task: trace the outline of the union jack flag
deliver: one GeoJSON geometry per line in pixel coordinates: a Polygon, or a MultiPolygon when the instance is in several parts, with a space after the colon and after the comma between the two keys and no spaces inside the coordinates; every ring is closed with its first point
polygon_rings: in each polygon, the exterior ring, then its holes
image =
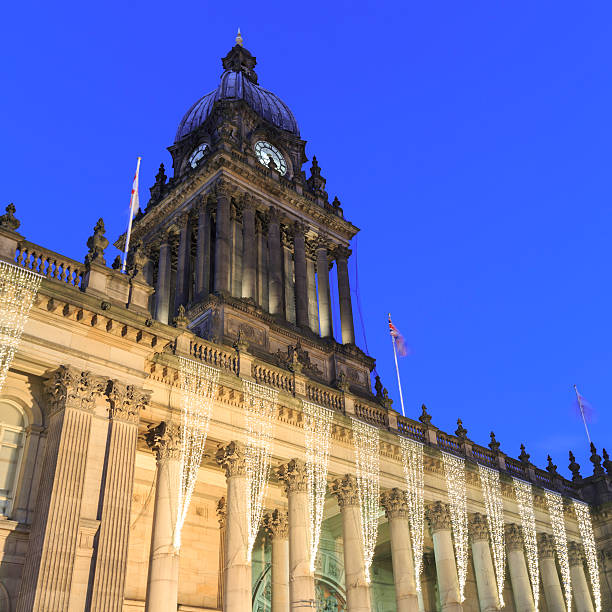
{"type": "Polygon", "coordinates": [[[403,336],[395,326],[392,322],[390,313],[388,319],[389,327],[389,331],[395,346],[400,357],[405,357],[408,353],[408,348],[405,341],[403,336]]]}

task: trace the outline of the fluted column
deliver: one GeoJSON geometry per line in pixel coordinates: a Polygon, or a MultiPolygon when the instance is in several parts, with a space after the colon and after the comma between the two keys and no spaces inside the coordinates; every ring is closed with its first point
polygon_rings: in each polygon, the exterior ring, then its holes
{"type": "Polygon", "coordinates": [[[243,242],[242,214],[243,210],[243,206],[241,201],[236,201],[231,207],[232,248],[231,263],[231,292],[234,297],[241,297],[242,291],[242,264],[243,242]]]}
{"type": "Polygon", "coordinates": [[[255,300],[256,292],[256,264],[257,252],[255,238],[255,209],[252,203],[247,200],[244,205],[243,214],[243,253],[242,262],[243,266],[242,277],[242,297],[255,300]]]}
{"type": "Polygon", "coordinates": [[[280,222],[278,212],[275,208],[270,208],[269,215],[268,238],[269,264],[269,313],[279,315],[283,313],[283,290],[282,257],[280,227],[280,222]]]}
{"type": "Polygon", "coordinates": [[[535,610],[531,585],[528,573],[525,557],[522,530],[517,524],[507,524],[505,527],[505,538],[507,549],[507,557],[516,611],[519,612],[532,612],[535,610]]]}
{"type": "Polygon", "coordinates": [[[210,254],[210,240],[211,236],[210,219],[206,198],[199,205],[198,214],[197,236],[196,255],[195,288],[195,296],[197,300],[203,300],[209,294],[210,254]]]}
{"type": "Polygon", "coordinates": [[[268,278],[269,268],[268,237],[267,239],[268,227],[268,216],[262,212],[257,212],[255,217],[257,240],[257,302],[264,311],[269,311],[269,282],[268,278]]]}
{"type": "Polygon", "coordinates": [[[575,606],[575,612],[593,612],[594,608],[584,569],[584,555],[582,545],[576,542],[568,542],[568,551],[570,570],[570,575],[575,606]]]}
{"type": "Polygon", "coordinates": [[[293,459],[286,464],[279,466],[276,470],[276,474],[280,481],[284,483],[285,490],[288,500],[290,595],[290,611],[297,612],[315,608],[315,594],[314,575],[310,568],[310,548],[311,534],[307,484],[307,473],[305,463],[297,459],[293,459]]]}
{"type": "Polygon", "coordinates": [[[226,507],[225,574],[225,580],[223,609],[227,612],[237,612],[251,609],[251,566],[248,556],[249,515],[247,510],[247,479],[245,467],[243,446],[237,442],[232,442],[217,449],[216,458],[218,464],[225,470],[227,481],[226,507]]]}
{"type": "Polygon", "coordinates": [[[91,611],[109,611],[121,612],[123,605],[126,575],[129,534],[139,416],[140,412],[148,404],[150,394],[130,385],[113,380],[107,389],[107,395],[110,403],[109,414],[110,422],[99,538],[95,565],[92,595],[91,611]]]}
{"type": "Polygon", "coordinates": [[[393,575],[396,596],[397,612],[417,612],[419,608],[414,571],[414,563],[411,544],[408,517],[408,506],[405,492],[395,488],[381,493],[381,505],[385,510],[389,525],[392,559],[393,575]]]}
{"type": "Polygon", "coordinates": [[[485,515],[479,513],[475,513],[469,516],[469,528],[471,539],[472,552],[474,569],[476,579],[479,603],[480,607],[480,612],[491,612],[500,610],[499,599],[497,589],[497,583],[491,553],[489,542],[489,535],[487,519],[485,515]]]}
{"type": "Polygon", "coordinates": [[[294,265],[292,251],[293,235],[291,229],[282,225],[281,233],[281,237],[283,257],[283,283],[285,310],[285,318],[292,323],[296,323],[296,310],[294,284],[294,265]]]}
{"type": "Polygon", "coordinates": [[[225,570],[225,549],[226,527],[226,502],[225,497],[221,497],[217,503],[216,512],[219,525],[219,554],[218,575],[217,608],[223,609],[225,570]]]}
{"type": "Polygon", "coordinates": [[[554,540],[552,535],[545,533],[539,533],[537,537],[540,570],[547,608],[549,612],[566,612],[564,596],[555,560],[554,544],[554,540]]]}
{"type": "Polygon", "coordinates": [[[307,271],[305,245],[305,234],[307,227],[302,223],[298,222],[293,225],[294,245],[294,259],[295,293],[296,322],[299,327],[306,328],[309,326],[309,307],[307,277],[307,271]]]}
{"type": "Polygon", "coordinates": [[[170,282],[171,284],[171,248],[170,237],[167,233],[163,238],[160,246],[158,266],[157,283],[156,287],[155,300],[156,304],[155,309],[155,319],[165,324],[169,323],[170,282]]]}
{"type": "Polygon", "coordinates": [[[458,577],[452,539],[449,506],[441,502],[436,502],[427,507],[426,515],[431,527],[441,608],[442,612],[462,612],[462,606],[460,601],[458,577]]]}
{"type": "Polygon", "coordinates": [[[335,253],[336,259],[339,301],[342,339],[342,344],[355,344],[354,326],[351,299],[348,267],[348,259],[351,253],[349,249],[340,245],[336,249],[335,253]]]}
{"type": "Polygon", "coordinates": [[[74,566],[79,544],[79,534],[87,530],[92,537],[96,530],[80,522],[91,428],[96,399],[105,390],[107,379],[68,366],[59,366],[45,386],[48,420],[48,433],[36,510],[28,547],[17,606],[17,612],[28,612],[32,610],[67,610],[72,588],[74,566]]]}
{"type": "Polygon", "coordinates": [[[347,600],[347,607],[349,612],[371,612],[370,586],[367,579],[363,555],[361,534],[362,530],[359,500],[356,477],[348,473],[344,477],[334,480],[331,484],[330,490],[337,498],[341,513],[343,537],[345,577],[347,600]]]}
{"type": "Polygon", "coordinates": [[[224,181],[217,183],[215,192],[217,197],[216,218],[215,257],[215,267],[214,290],[219,293],[229,293],[229,273],[231,241],[230,223],[231,191],[229,185],[224,181]]]}
{"type": "Polygon", "coordinates": [[[146,435],[146,441],[155,454],[157,467],[154,507],[145,610],[149,612],[161,612],[177,609],[178,593],[179,553],[174,544],[174,534],[177,523],[178,491],[180,484],[180,431],[178,426],[172,423],[161,422],[158,426],[150,428],[146,435]]]}
{"type": "Polygon", "coordinates": [[[288,529],[288,520],[287,513],[277,509],[265,515],[263,521],[264,528],[272,544],[271,559],[271,612],[288,612],[290,608],[289,550],[288,529]]]}
{"type": "Polygon", "coordinates": [[[174,312],[177,312],[180,305],[187,307],[189,300],[189,286],[191,275],[191,225],[188,213],[184,213],[179,220],[179,242],[177,262],[176,284],[175,297],[174,312]]]}
{"type": "Polygon", "coordinates": [[[313,333],[318,334],[319,330],[318,303],[317,298],[316,273],[315,266],[316,252],[312,241],[306,241],[306,265],[308,310],[309,326],[313,333]]]}
{"type": "Polygon", "coordinates": [[[320,240],[317,245],[316,251],[317,261],[317,276],[318,288],[319,310],[320,336],[324,338],[333,336],[332,316],[329,279],[329,272],[328,251],[327,244],[324,240],[320,240]]]}

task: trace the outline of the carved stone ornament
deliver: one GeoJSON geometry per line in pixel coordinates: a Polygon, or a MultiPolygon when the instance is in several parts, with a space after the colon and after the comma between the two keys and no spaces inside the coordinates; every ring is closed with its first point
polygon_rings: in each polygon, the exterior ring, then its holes
{"type": "Polygon", "coordinates": [[[108,379],[94,375],[90,372],[80,370],[71,366],[62,365],[52,373],[50,379],[45,382],[45,391],[50,414],[54,413],[65,408],[74,408],[94,412],[96,397],[104,393],[108,379]]]}
{"type": "Polygon", "coordinates": [[[219,179],[216,183],[214,188],[215,194],[218,198],[222,197],[229,198],[234,194],[235,190],[235,186],[226,180],[224,179],[219,179]]]}
{"type": "Polygon", "coordinates": [[[296,492],[306,492],[308,480],[306,466],[305,462],[299,459],[291,459],[288,463],[278,466],[275,470],[275,474],[284,485],[286,495],[296,492]]]}
{"type": "Polygon", "coordinates": [[[480,513],[474,513],[469,516],[469,531],[473,541],[489,540],[488,522],[486,516],[480,513]]]}
{"type": "Polygon", "coordinates": [[[226,519],[227,511],[226,498],[222,497],[217,501],[216,508],[216,513],[220,528],[220,529],[224,529],[226,525],[226,519]]]}
{"type": "Polygon", "coordinates": [[[227,444],[218,446],[215,456],[217,462],[225,471],[227,478],[246,475],[244,449],[241,442],[232,441],[227,444]]]}
{"type": "Polygon", "coordinates": [[[109,415],[111,419],[126,421],[134,424],[138,424],[140,411],[146,408],[150,400],[151,392],[141,390],[133,385],[127,385],[115,380],[111,380],[108,385],[106,392],[110,404],[109,415]]]}
{"type": "Polygon", "coordinates": [[[438,501],[431,504],[426,507],[426,516],[433,533],[440,531],[451,529],[451,518],[448,504],[438,501]]]}
{"type": "Polygon", "coordinates": [[[339,505],[341,509],[352,506],[359,506],[359,498],[357,480],[355,476],[351,474],[347,474],[342,477],[335,479],[330,485],[330,492],[336,496],[339,505]]]}
{"type": "Polygon", "coordinates": [[[508,550],[523,550],[524,545],[523,540],[522,528],[519,525],[512,523],[505,525],[505,537],[506,543],[508,550]]]}
{"type": "Polygon", "coordinates": [[[105,232],[105,226],[102,218],[100,218],[94,228],[93,235],[88,238],[87,242],[88,252],[85,261],[88,265],[94,262],[105,265],[104,250],[108,247],[109,243],[108,239],[104,236],[105,232]]]}
{"type": "Polygon", "coordinates": [[[406,492],[398,488],[394,488],[381,493],[380,499],[380,505],[384,508],[387,519],[402,518],[408,518],[408,505],[406,492]]]}
{"type": "Polygon", "coordinates": [[[142,241],[138,241],[129,252],[128,259],[128,271],[131,277],[136,281],[145,282],[144,271],[144,266],[148,263],[149,259],[143,245],[142,241]]]}
{"type": "Polygon", "coordinates": [[[271,539],[288,539],[288,517],[287,513],[278,509],[276,509],[271,512],[265,514],[263,518],[263,526],[267,535],[271,539]]]}
{"type": "Polygon", "coordinates": [[[12,231],[16,231],[20,226],[20,221],[14,217],[14,213],[17,211],[13,203],[10,203],[6,208],[6,213],[0,217],[0,229],[4,229],[12,231]]]}
{"type": "Polygon", "coordinates": [[[537,536],[537,541],[538,551],[541,558],[554,558],[554,540],[552,535],[547,533],[538,533],[537,536]]]}
{"type": "Polygon", "coordinates": [[[577,542],[571,540],[568,544],[568,552],[569,562],[570,566],[583,565],[584,563],[584,555],[582,546],[577,542]]]}
{"type": "Polygon", "coordinates": [[[173,423],[163,421],[156,426],[150,426],[145,436],[146,442],[156,455],[157,461],[161,461],[167,459],[179,459],[181,450],[180,427],[173,423]]]}
{"type": "Polygon", "coordinates": [[[352,252],[350,249],[345,246],[341,245],[337,245],[334,253],[336,260],[341,261],[347,261],[350,256],[352,252]]]}

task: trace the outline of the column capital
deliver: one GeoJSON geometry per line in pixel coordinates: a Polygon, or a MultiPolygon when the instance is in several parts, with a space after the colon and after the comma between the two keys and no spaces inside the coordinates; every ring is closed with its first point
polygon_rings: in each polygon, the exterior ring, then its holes
{"type": "Polygon", "coordinates": [[[185,211],[177,216],[175,220],[175,223],[177,227],[181,230],[187,227],[187,225],[189,221],[190,215],[189,211],[185,211]]]}
{"type": "Polygon", "coordinates": [[[126,385],[116,380],[110,380],[107,387],[106,392],[110,405],[109,412],[109,417],[114,420],[119,420],[137,424],[139,420],[140,411],[146,408],[150,401],[151,392],[142,390],[132,385],[126,385]]]}
{"type": "Polygon", "coordinates": [[[295,220],[291,226],[291,230],[294,236],[297,235],[304,236],[308,230],[308,225],[301,220],[295,220]]]}
{"type": "Polygon", "coordinates": [[[539,556],[542,558],[554,558],[554,540],[552,535],[547,533],[537,533],[537,545],[539,556]]]}
{"type": "Polygon", "coordinates": [[[334,480],[330,485],[330,492],[336,496],[340,508],[359,505],[359,498],[357,480],[355,476],[351,474],[347,474],[334,480]]]}
{"type": "Polygon", "coordinates": [[[226,478],[237,476],[246,476],[246,471],[244,449],[242,443],[236,441],[232,441],[227,444],[218,446],[215,457],[218,464],[225,470],[226,478]]]}
{"type": "Polygon", "coordinates": [[[351,256],[352,252],[349,248],[343,245],[337,245],[334,250],[334,256],[336,260],[342,260],[346,261],[351,256]]]}
{"type": "Polygon", "coordinates": [[[489,540],[488,522],[486,516],[480,513],[474,513],[469,515],[469,519],[468,523],[469,527],[469,531],[473,541],[489,540]]]}
{"type": "Polygon", "coordinates": [[[278,466],[275,470],[275,474],[284,485],[286,495],[289,496],[290,493],[307,491],[308,476],[305,462],[299,459],[291,459],[288,463],[278,466]]]}
{"type": "Polygon", "coordinates": [[[275,207],[271,205],[267,212],[267,216],[270,224],[274,223],[275,224],[279,225],[280,223],[281,217],[278,208],[275,207]]]}
{"type": "Polygon", "coordinates": [[[274,510],[265,514],[263,518],[263,526],[267,535],[271,539],[288,539],[288,513],[274,508],[274,510]]]}
{"type": "Polygon", "coordinates": [[[230,198],[236,192],[236,187],[231,183],[225,179],[221,178],[215,183],[214,190],[215,195],[217,198],[222,197],[230,198]]]}
{"type": "Polygon", "coordinates": [[[569,565],[574,566],[578,565],[582,566],[584,562],[584,555],[582,545],[574,541],[570,541],[568,544],[568,551],[569,565]]]}
{"type": "Polygon", "coordinates": [[[505,539],[508,550],[523,550],[524,543],[523,542],[523,536],[522,529],[519,525],[512,523],[505,525],[505,539]]]}
{"type": "Polygon", "coordinates": [[[327,252],[332,248],[332,242],[324,235],[318,235],[314,240],[314,246],[316,251],[323,250],[327,252]]]}
{"type": "Polygon", "coordinates": [[[221,529],[225,528],[226,524],[227,507],[226,502],[226,497],[222,497],[217,501],[216,508],[216,513],[220,528],[221,529]]]}
{"type": "Polygon", "coordinates": [[[258,233],[267,234],[270,220],[269,216],[266,212],[262,211],[256,211],[255,220],[256,230],[258,233]]]}
{"type": "Polygon", "coordinates": [[[405,518],[409,517],[408,510],[407,496],[406,492],[398,488],[392,488],[392,489],[382,492],[380,496],[380,505],[384,508],[387,519],[400,518],[405,518]]]}
{"type": "Polygon", "coordinates": [[[316,245],[317,243],[315,239],[305,238],[305,249],[306,257],[311,260],[316,260],[316,245]]]}
{"type": "Polygon", "coordinates": [[[449,505],[442,502],[438,501],[430,504],[426,507],[426,515],[433,533],[440,531],[451,529],[451,521],[449,505]]]}
{"type": "Polygon", "coordinates": [[[173,423],[162,421],[156,426],[150,426],[145,436],[147,444],[155,454],[158,462],[168,459],[179,459],[181,450],[180,433],[180,427],[173,423]]]}
{"type": "Polygon", "coordinates": [[[104,393],[108,382],[106,378],[95,375],[88,371],[82,371],[69,365],[62,365],[50,374],[50,378],[45,382],[45,393],[50,413],[52,414],[67,407],[76,408],[90,412],[94,411],[96,398],[104,393]]]}

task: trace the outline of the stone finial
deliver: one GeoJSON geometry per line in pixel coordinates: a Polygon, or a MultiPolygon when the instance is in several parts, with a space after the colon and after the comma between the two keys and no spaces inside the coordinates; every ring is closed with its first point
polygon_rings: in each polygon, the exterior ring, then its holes
{"type": "Polygon", "coordinates": [[[148,256],[144,247],[142,241],[137,241],[131,249],[128,255],[127,269],[130,276],[136,281],[145,282],[144,269],[149,260],[148,256]]]}
{"type": "Polygon", "coordinates": [[[375,377],[375,382],[374,389],[375,387],[376,396],[379,400],[382,396],[382,394],[383,386],[380,379],[380,376],[377,374],[375,377]]]}
{"type": "Polygon", "coordinates": [[[110,380],[107,387],[106,392],[110,405],[109,416],[111,419],[125,421],[130,423],[137,424],[139,420],[140,411],[145,409],[148,405],[150,401],[151,392],[139,389],[133,385],[126,385],[116,380],[110,380]]]}
{"type": "Polygon", "coordinates": [[[526,466],[530,465],[530,454],[526,453],[525,445],[521,444],[520,446],[521,452],[518,457],[522,464],[526,466]]]}
{"type": "Polygon", "coordinates": [[[241,442],[232,441],[227,444],[218,446],[215,456],[217,463],[225,470],[227,478],[246,475],[244,449],[241,442]]]}
{"type": "Polygon", "coordinates": [[[332,204],[333,208],[337,210],[342,210],[340,201],[339,200],[337,196],[335,196],[333,201],[332,204]]]}
{"type": "Polygon", "coordinates": [[[494,452],[499,452],[500,444],[496,439],[495,434],[492,430],[490,433],[490,437],[491,441],[488,445],[490,449],[494,452]]]}
{"type": "Polygon", "coordinates": [[[509,550],[523,550],[523,546],[524,546],[522,529],[519,525],[512,523],[505,525],[505,539],[507,546],[509,550]]]}
{"type": "Polygon", "coordinates": [[[458,419],[457,422],[458,427],[455,433],[456,436],[462,439],[467,439],[467,429],[464,428],[461,419],[458,419]]]}
{"type": "Polygon", "coordinates": [[[88,238],[87,242],[88,252],[85,261],[87,265],[89,265],[95,262],[105,266],[106,263],[104,257],[104,250],[108,247],[109,243],[108,239],[104,236],[105,232],[104,220],[100,218],[94,227],[93,231],[93,235],[88,238]]]}
{"type": "Polygon", "coordinates": [[[608,474],[612,476],[612,462],[606,449],[604,447],[603,449],[603,465],[606,470],[608,474]]]}
{"type": "Polygon", "coordinates": [[[226,525],[227,508],[226,501],[226,497],[222,497],[217,501],[216,508],[216,513],[219,524],[220,529],[224,529],[226,525]]]}
{"type": "Polygon", "coordinates": [[[480,513],[474,513],[469,516],[469,531],[473,541],[488,540],[489,536],[487,517],[480,513]]]}
{"type": "Polygon", "coordinates": [[[308,476],[305,462],[299,459],[291,459],[288,463],[278,466],[274,471],[278,479],[284,484],[285,492],[287,496],[295,492],[307,492],[308,476]]]}
{"type": "Polygon", "coordinates": [[[387,519],[400,518],[408,518],[408,504],[406,492],[398,488],[392,488],[392,489],[382,492],[380,496],[380,505],[384,508],[387,519]]]}
{"type": "Polygon", "coordinates": [[[330,492],[336,496],[340,508],[359,505],[359,498],[357,480],[355,476],[351,474],[347,474],[342,477],[335,479],[330,485],[330,492]]]}
{"type": "Polygon", "coordinates": [[[442,502],[438,501],[430,504],[426,507],[425,514],[433,533],[440,531],[451,529],[451,519],[449,505],[442,502]]]}
{"type": "Polygon", "coordinates": [[[574,541],[570,541],[568,544],[568,552],[569,562],[570,566],[583,565],[584,563],[584,555],[582,546],[578,543],[574,541]]]}
{"type": "Polygon", "coordinates": [[[145,435],[145,439],[147,444],[155,454],[158,462],[168,459],[179,459],[181,451],[181,434],[180,427],[174,423],[163,421],[155,426],[149,426],[148,430],[145,435]]]}
{"type": "Polygon", "coordinates": [[[20,222],[14,215],[16,208],[12,202],[6,208],[6,213],[0,217],[0,229],[15,231],[20,227],[20,222]]]}
{"type": "Polygon", "coordinates": [[[189,321],[186,316],[185,306],[181,304],[178,308],[178,312],[176,317],[174,317],[173,322],[175,327],[181,329],[186,329],[189,321]]]}
{"type": "Polygon", "coordinates": [[[570,459],[569,469],[572,473],[572,482],[579,482],[583,480],[580,474],[580,465],[575,461],[575,457],[571,450],[569,453],[569,461],[570,459]]]}
{"type": "Polygon", "coordinates": [[[427,426],[431,424],[432,417],[428,412],[427,408],[425,404],[422,404],[422,413],[419,419],[420,422],[427,426]]]}
{"type": "Polygon", "coordinates": [[[552,477],[553,476],[558,476],[557,465],[554,464],[550,455],[547,455],[547,461],[548,463],[546,469],[552,477]]]}
{"type": "Polygon", "coordinates": [[[604,470],[601,465],[602,458],[597,454],[595,445],[591,441],[590,446],[591,453],[590,460],[593,464],[594,468],[594,472],[593,472],[595,476],[599,476],[604,475],[604,470]]]}
{"type": "Polygon", "coordinates": [[[314,192],[327,198],[327,195],[324,191],[326,183],[326,179],[321,175],[321,170],[315,155],[312,160],[311,172],[311,176],[307,179],[307,183],[312,190],[314,192]]]}
{"type": "Polygon", "coordinates": [[[76,408],[90,412],[94,411],[96,398],[104,393],[109,379],[66,365],[62,365],[53,372],[45,384],[45,390],[49,412],[52,414],[67,407],[76,408]]]}
{"type": "Polygon", "coordinates": [[[115,270],[120,270],[121,268],[121,256],[119,255],[117,255],[113,261],[113,262],[111,265],[112,269],[115,270]]]}
{"type": "Polygon", "coordinates": [[[537,533],[537,546],[539,554],[541,558],[554,558],[554,541],[553,536],[547,533],[537,533]]]}
{"type": "Polygon", "coordinates": [[[270,539],[288,539],[288,514],[285,512],[275,508],[274,510],[265,514],[263,518],[263,526],[266,533],[270,539]]]}
{"type": "Polygon", "coordinates": [[[159,170],[155,178],[156,179],[154,185],[150,188],[151,200],[155,202],[159,200],[163,196],[163,192],[166,185],[167,177],[165,173],[165,168],[163,163],[159,166],[159,170]]]}

